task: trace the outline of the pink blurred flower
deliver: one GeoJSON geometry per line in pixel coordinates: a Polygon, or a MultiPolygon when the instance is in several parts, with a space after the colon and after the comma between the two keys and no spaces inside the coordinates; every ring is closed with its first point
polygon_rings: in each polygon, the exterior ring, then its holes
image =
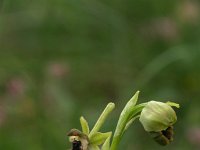
{"type": "Polygon", "coordinates": [[[19,95],[23,95],[25,90],[25,84],[23,80],[19,78],[13,78],[9,80],[7,84],[7,90],[9,94],[14,96],[19,95]]]}
{"type": "Polygon", "coordinates": [[[158,18],[154,19],[147,24],[146,24],[140,28],[141,33],[144,37],[149,38],[160,38],[164,40],[173,40],[177,38],[178,36],[178,29],[175,21],[170,18],[166,17],[162,18],[158,18]]]}
{"type": "Polygon", "coordinates": [[[191,144],[195,145],[199,147],[200,147],[200,128],[192,128],[188,130],[187,133],[187,138],[191,144]]]}
{"type": "Polygon", "coordinates": [[[69,66],[58,62],[53,62],[55,63],[51,63],[48,67],[48,73],[53,77],[57,78],[61,78],[69,74],[69,66]]]}
{"type": "Polygon", "coordinates": [[[178,7],[177,11],[178,16],[181,20],[182,21],[190,23],[195,23],[199,20],[200,14],[200,4],[196,2],[192,1],[184,1],[186,2],[181,2],[180,6],[179,4],[178,7]]]}

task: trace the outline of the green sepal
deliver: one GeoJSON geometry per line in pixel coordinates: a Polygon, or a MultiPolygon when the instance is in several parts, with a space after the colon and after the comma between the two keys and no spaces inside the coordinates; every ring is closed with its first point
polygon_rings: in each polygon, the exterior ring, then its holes
{"type": "Polygon", "coordinates": [[[96,123],[89,134],[89,138],[93,136],[93,134],[94,134],[99,131],[102,126],[110,113],[112,112],[115,107],[115,104],[111,102],[109,103],[108,103],[106,107],[101,114],[96,123]]]}
{"type": "Polygon", "coordinates": [[[180,105],[178,103],[174,103],[174,102],[169,101],[165,103],[168,104],[168,105],[173,107],[180,108],[180,105]]]}
{"type": "Polygon", "coordinates": [[[94,133],[90,139],[91,140],[89,140],[91,145],[100,145],[104,143],[109,136],[110,136],[111,132],[101,133],[102,132],[97,132],[95,133],[94,133]]]}
{"type": "Polygon", "coordinates": [[[112,134],[112,132],[109,132],[110,134],[104,143],[101,148],[101,150],[109,150],[110,148],[110,141],[112,134]]]}
{"type": "Polygon", "coordinates": [[[89,150],[100,150],[100,148],[98,146],[94,145],[90,145],[88,149],[89,150]]]}
{"type": "Polygon", "coordinates": [[[84,117],[82,115],[80,118],[80,123],[82,128],[82,132],[87,135],[89,135],[89,131],[90,132],[88,123],[84,117]]]}
{"type": "Polygon", "coordinates": [[[131,107],[135,106],[138,100],[139,92],[138,90],[128,102],[126,106],[124,107],[130,106],[128,107],[132,106],[131,107]]]}

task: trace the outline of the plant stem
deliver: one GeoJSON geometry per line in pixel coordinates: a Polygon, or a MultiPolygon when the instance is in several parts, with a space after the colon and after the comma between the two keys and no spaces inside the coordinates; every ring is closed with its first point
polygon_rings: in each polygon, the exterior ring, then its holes
{"type": "Polygon", "coordinates": [[[126,105],[122,112],[118,121],[117,125],[113,138],[110,150],[117,150],[117,148],[121,139],[122,136],[125,130],[127,123],[143,109],[146,104],[147,103],[143,103],[132,107],[128,107],[128,111],[126,105]]]}

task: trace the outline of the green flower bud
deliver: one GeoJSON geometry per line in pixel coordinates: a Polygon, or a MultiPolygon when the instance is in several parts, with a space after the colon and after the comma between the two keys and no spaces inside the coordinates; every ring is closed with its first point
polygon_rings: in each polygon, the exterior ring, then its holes
{"type": "Polygon", "coordinates": [[[179,105],[175,103],[170,102],[166,103],[159,102],[153,101],[151,101],[147,103],[147,104],[143,109],[140,116],[140,119],[139,119],[143,126],[146,131],[150,133],[151,137],[158,143],[163,146],[167,145],[171,142],[173,141],[173,127],[172,125],[177,121],[177,117],[175,112],[172,108],[171,106],[179,107],[179,105]]]}
{"type": "Polygon", "coordinates": [[[173,125],[177,120],[177,117],[175,112],[170,105],[167,104],[162,102],[151,101],[147,103],[147,104],[143,109],[140,116],[140,119],[139,119],[142,124],[144,128],[147,132],[157,132],[165,130],[169,127],[173,125]]]}

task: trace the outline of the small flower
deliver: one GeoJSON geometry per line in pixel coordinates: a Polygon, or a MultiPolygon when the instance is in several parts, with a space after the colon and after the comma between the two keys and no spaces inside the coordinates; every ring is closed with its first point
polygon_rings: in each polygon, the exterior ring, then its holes
{"type": "Polygon", "coordinates": [[[69,136],[69,140],[72,144],[72,150],[100,150],[100,146],[101,148],[101,150],[108,150],[110,146],[110,139],[112,135],[112,132],[107,132],[105,133],[99,132],[99,130],[105,121],[109,113],[113,110],[115,106],[114,103],[108,103],[108,104],[102,113],[91,131],[90,131],[88,123],[85,119],[84,117],[80,117],[80,121],[82,129],[82,132],[76,129],[71,129],[67,135],[69,136]]]}
{"type": "Polygon", "coordinates": [[[167,103],[152,101],[151,101],[147,103],[147,104],[143,109],[141,113],[140,119],[139,119],[143,126],[146,131],[150,133],[153,138],[160,144],[162,145],[166,145],[170,143],[173,139],[173,124],[177,121],[177,117],[175,112],[170,105],[174,106],[174,103],[167,103]]]}
{"type": "Polygon", "coordinates": [[[83,133],[80,131],[76,129],[71,129],[67,135],[69,136],[69,140],[72,144],[72,150],[87,150],[88,148],[88,142],[89,144],[88,136],[83,133]]]}

